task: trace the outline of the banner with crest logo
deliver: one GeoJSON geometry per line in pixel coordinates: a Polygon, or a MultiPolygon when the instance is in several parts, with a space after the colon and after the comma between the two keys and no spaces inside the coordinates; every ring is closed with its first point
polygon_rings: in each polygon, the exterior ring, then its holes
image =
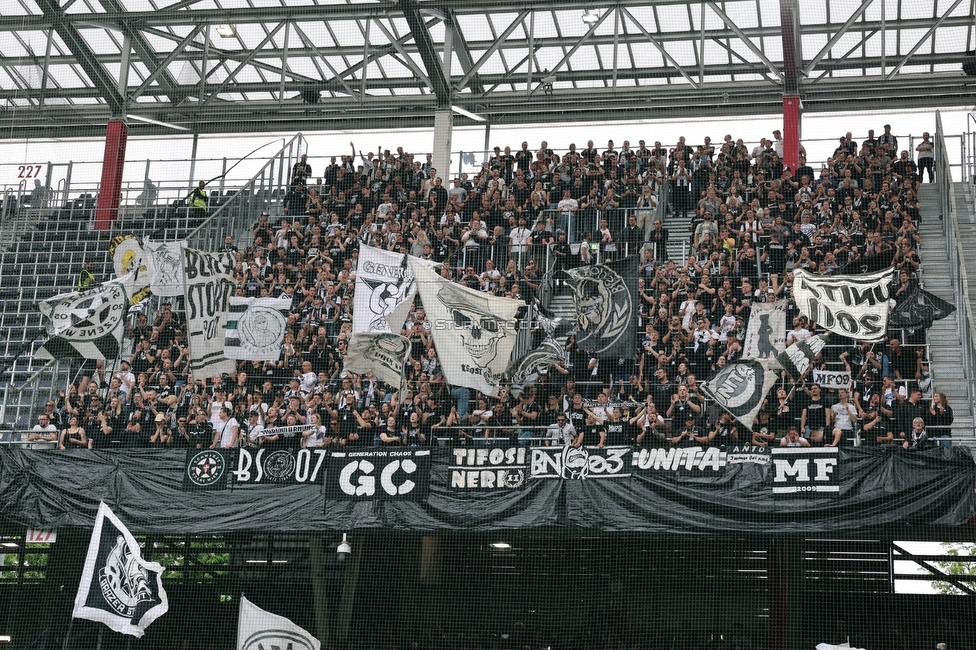
{"type": "Polygon", "coordinates": [[[576,342],[580,349],[590,352],[599,358],[629,358],[633,356],[637,343],[635,336],[638,306],[637,285],[637,257],[631,257],[601,265],[583,266],[567,271],[568,282],[572,289],[579,327],[576,342]]]}
{"type": "Polygon", "coordinates": [[[72,616],[103,623],[116,632],[141,638],[149,625],[168,611],[167,595],[162,584],[163,567],[159,563],[144,561],[137,541],[106,504],[100,502],[78,592],[75,598],[72,616]]]}
{"type": "Polygon", "coordinates": [[[118,357],[127,314],[129,309],[129,298],[126,289],[130,274],[84,290],[64,293],[39,302],[39,310],[48,320],[48,331],[52,336],[38,351],[36,356],[41,359],[75,358],[113,360],[118,357]]]}
{"type": "Polygon", "coordinates": [[[493,396],[497,395],[516,340],[517,331],[515,314],[525,304],[521,301],[496,297],[464,287],[440,277],[415,258],[410,258],[427,318],[431,324],[434,343],[447,382],[453,385],[471,388],[493,396]]]}
{"type": "Polygon", "coordinates": [[[742,359],[725,366],[707,382],[700,385],[699,390],[734,417],[745,426],[751,428],[757,414],[768,391],[776,383],[776,373],[769,368],[770,361],[765,359],[742,359]]]}
{"type": "Polygon", "coordinates": [[[225,334],[224,353],[227,359],[277,361],[280,356],[286,331],[291,302],[290,298],[253,298],[233,296],[229,300],[229,312],[225,334]]]}

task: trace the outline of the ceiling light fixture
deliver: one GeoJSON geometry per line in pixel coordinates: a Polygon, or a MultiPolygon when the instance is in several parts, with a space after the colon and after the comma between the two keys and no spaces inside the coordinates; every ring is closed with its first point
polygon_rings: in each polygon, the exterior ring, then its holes
{"type": "Polygon", "coordinates": [[[483,117],[470,112],[460,107],[452,105],[451,107],[451,111],[457,114],[479,122],[487,122],[486,118],[483,117]]]}
{"type": "Polygon", "coordinates": [[[492,547],[498,550],[509,550],[512,548],[510,543],[504,542],[496,542],[491,544],[492,547]]]}
{"type": "Polygon", "coordinates": [[[238,35],[237,34],[236,27],[232,24],[229,23],[225,24],[221,24],[216,26],[216,30],[217,34],[223,38],[232,38],[238,35]]]}
{"type": "Polygon", "coordinates": [[[0,547],[7,548],[19,548],[19,545],[15,542],[2,542],[1,544],[0,542],[0,547]]]}
{"type": "Polygon", "coordinates": [[[129,114],[125,116],[129,119],[149,124],[156,125],[176,130],[185,131],[190,131],[190,129],[188,128],[156,120],[146,117],[129,114]]]}
{"type": "Polygon", "coordinates": [[[600,20],[600,15],[596,13],[596,11],[591,9],[587,9],[582,16],[581,19],[585,24],[591,25],[595,23],[600,20]]]}

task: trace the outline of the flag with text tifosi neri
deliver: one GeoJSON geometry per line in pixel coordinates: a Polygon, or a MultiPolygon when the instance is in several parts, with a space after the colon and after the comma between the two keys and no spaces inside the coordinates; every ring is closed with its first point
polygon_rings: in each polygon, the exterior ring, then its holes
{"type": "Polygon", "coordinates": [[[83,290],[64,293],[40,302],[39,309],[48,321],[48,331],[51,337],[38,351],[37,356],[42,359],[78,358],[112,360],[118,358],[129,302],[126,286],[129,275],[83,290]]]}
{"type": "Polygon", "coordinates": [[[522,301],[492,296],[460,285],[440,277],[421,263],[411,259],[420,295],[431,329],[435,347],[447,382],[454,386],[471,388],[489,395],[497,395],[516,340],[517,332],[515,314],[524,305],[522,301]]]}
{"type": "Polygon", "coordinates": [[[251,298],[232,296],[229,300],[229,312],[226,328],[224,352],[228,359],[276,361],[280,358],[291,302],[290,298],[251,298]]]}
{"type": "Polygon", "coordinates": [[[583,266],[567,271],[568,283],[572,289],[579,327],[576,342],[580,349],[591,353],[600,358],[629,358],[634,355],[636,347],[636,320],[639,303],[637,293],[637,258],[633,256],[607,264],[583,266]]]}
{"type": "Polygon", "coordinates": [[[198,377],[208,377],[233,372],[236,368],[235,362],[224,354],[225,331],[230,298],[234,293],[236,286],[234,273],[236,258],[233,252],[211,253],[184,247],[181,251],[183,264],[185,303],[191,372],[198,377]]]}
{"type": "Polygon", "coordinates": [[[157,563],[143,560],[138,542],[105,503],[100,503],[79,586],[71,616],[103,623],[117,632],[142,638],[147,627],[168,610],[168,602],[161,578],[164,567],[157,563]]]}

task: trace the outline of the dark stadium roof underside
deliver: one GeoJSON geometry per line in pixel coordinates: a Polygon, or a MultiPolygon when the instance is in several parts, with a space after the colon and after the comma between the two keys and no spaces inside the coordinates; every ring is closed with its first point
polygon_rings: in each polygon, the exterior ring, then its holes
{"type": "MultiPolygon", "coordinates": [[[[8,0],[0,25],[0,137],[37,136],[37,129],[71,129],[71,135],[102,135],[108,118],[134,114],[202,133],[383,128],[432,126],[434,110],[454,106],[496,124],[779,114],[784,95],[799,94],[805,112],[973,106],[976,78],[963,73],[964,52],[973,48],[975,0],[865,0],[861,2],[774,0],[624,0],[606,3],[505,0],[455,2],[426,0],[8,0]],[[229,36],[220,36],[218,26],[229,28],[229,36]]],[[[129,121],[134,135],[161,131],[159,126],[129,121]]],[[[470,117],[455,115],[456,125],[473,124],[470,117]]]]}

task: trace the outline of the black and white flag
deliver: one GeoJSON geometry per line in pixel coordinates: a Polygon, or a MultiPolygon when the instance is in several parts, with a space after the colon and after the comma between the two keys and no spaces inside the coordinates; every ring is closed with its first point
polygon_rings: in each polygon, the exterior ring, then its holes
{"type": "Polygon", "coordinates": [[[910,295],[896,306],[889,316],[889,326],[902,329],[928,329],[934,321],[945,318],[955,311],[954,305],[917,286],[916,286],[910,295]]]}
{"type": "Polygon", "coordinates": [[[88,289],[60,294],[39,303],[39,310],[48,320],[48,332],[53,336],[38,350],[37,357],[43,359],[79,358],[111,360],[117,358],[129,307],[129,300],[126,288],[128,275],[88,289]]]}
{"type": "Polygon", "coordinates": [[[530,351],[512,364],[509,370],[509,375],[511,382],[512,391],[516,396],[520,395],[525,386],[537,383],[541,375],[548,373],[550,367],[558,361],[568,361],[568,355],[564,347],[551,337],[547,337],[536,349],[530,351]]]}
{"type": "Polygon", "coordinates": [[[133,536],[105,504],[100,503],[82,575],[80,586],[75,599],[72,616],[103,623],[117,632],[142,638],[147,627],[168,610],[168,602],[161,578],[164,568],[158,563],[148,562],[141,557],[141,549],[133,536]]]}
{"type": "Polygon", "coordinates": [[[144,261],[149,279],[152,294],[163,297],[183,296],[183,270],[180,250],[186,246],[186,240],[166,241],[160,241],[146,240],[143,247],[144,261]]]}
{"type": "Polygon", "coordinates": [[[700,386],[700,390],[710,399],[733,416],[746,427],[751,428],[756,416],[769,389],[776,383],[776,373],[769,368],[770,361],[765,359],[741,359],[725,366],[708,381],[700,386]]]}
{"type": "Polygon", "coordinates": [[[149,276],[145,262],[145,256],[143,248],[136,237],[132,234],[116,236],[110,241],[109,254],[116,277],[120,279],[124,278],[126,290],[131,305],[135,305],[149,295],[149,276]]]}
{"type": "Polygon", "coordinates": [[[865,275],[820,276],[799,269],[794,272],[794,299],[800,313],[827,330],[856,340],[867,341],[877,341],[884,337],[887,324],[891,273],[888,269],[865,275]]]}
{"type": "Polygon", "coordinates": [[[224,355],[225,331],[229,307],[229,298],[234,295],[236,286],[234,273],[236,258],[234,252],[209,253],[190,248],[182,248],[182,255],[188,339],[190,354],[190,369],[197,377],[209,377],[232,372],[236,369],[236,363],[224,355]]]}
{"type": "Polygon", "coordinates": [[[757,303],[752,305],[742,353],[742,357],[751,357],[770,360],[772,369],[778,369],[775,359],[786,347],[786,301],[782,300],[771,303],[757,303]]]}
{"type": "Polygon", "coordinates": [[[826,345],[826,335],[815,335],[793,344],[777,357],[778,363],[792,378],[795,382],[801,380],[804,375],[810,368],[816,358],[826,345]]]}
{"type": "Polygon", "coordinates": [[[405,361],[410,351],[410,340],[398,334],[373,332],[353,333],[344,360],[345,369],[355,373],[372,372],[381,380],[397,388],[401,386],[405,361]]]}
{"type": "Polygon", "coordinates": [[[356,279],[353,316],[353,333],[374,332],[400,334],[417,290],[417,285],[410,261],[432,268],[435,263],[401,254],[363,245],[359,249],[359,258],[356,279]]]}
{"type": "Polygon", "coordinates": [[[600,358],[632,357],[636,346],[635,331],[636,315],[638,310],[637,281],[637,258],[633,256],[606,264],[582,266],[565,272],[571,287],[578,319],[579,331],[576,341],[580,349],[590,352],[600,358]]]}
{"type": "Polygon", "coordinates": [[[320,650],[320,642],[311,634],[288,619],[261,609],[242,596],[239,615],[237,650],[269,650],[273,648],[287,648],[291,650],[320,650]]]}
{"type": "Polygon", "coordinates": [[[871,255],[865,256],[853,261],[847,263],[842,267],[834,272],[833,275],[860,275],[873,273],[884,270],[891,272],[892,263],[895,253],[894,248],[871,255]]]}
{"type": "Polygon", "coordinates": [[[290,298],[252,298],[233,296],[229,298],[229,310],[225,333],[224,353],[227,359],[277,361],[281,353],[291,302],[290,298]]]}
{"type": "Polygon", "coordinates": [[[460,285],[441,278],[416,258],[411,258],[411,263],[425,311],[431,324],[434,343],[447,382],[455,386],[471,388],[493,396],[497,395],[515,343],[517,332],[515,314],[525,304],[521,301],[496,297],[460,285]]]}

